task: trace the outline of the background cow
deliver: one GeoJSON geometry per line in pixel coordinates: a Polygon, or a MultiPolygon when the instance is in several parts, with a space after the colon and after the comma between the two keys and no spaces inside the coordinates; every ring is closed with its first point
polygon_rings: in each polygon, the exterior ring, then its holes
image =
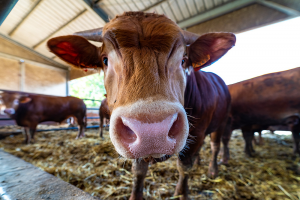
{"type": "Polygon", "coordinates": [[[133,163],[134,183],[131,199],[143,199],[143,184],[148,168],[148,162],[163,161],[174,154],[179,154],[178,167],[180,177],[176,188],[175,195],[181,195],[181,199],[188,199],[188,173],[197,157],[206,135],[211,133],[211,140],[212,156],[209,169],[209,175],[213,177],[217,176],[217,166],[216,161],[220,146],[221,135],[228,115],[230,101],[230,97],[227,87],[220,77],[214,74],[200,71],[194,72],[193,68],[197,70],[214,62],[224,55],[235,43],[235,36],[230,33],[211,33],[200,36],[182,30],[172,21],[163,15],[151,14],[136,12],[128,12],[113,19],[102,28],[78,33],[72,36],[65,36],[54,38],[48,41],[48,46],[52,52],[67,62],[78,67],[100,68],[104,70],[104,81],[107,94],[107,100],[111,114],[110,123],[110,137],[118,153],[127,158],[137,160],[133,163]],[[86,39],[103,42],[102,47],[98,48],[90,43],[86,39]],[[190,73],[186,77],[185,69],[189,69],[190,73]]]}
{"type": "MultiPolygon", "coordinates": [[[[300,68],[296,68],[290,70],[268,74],[244,81],[234,84],[228,86],[232,99],[231,113],[232,117],[231,128],[227,128],[226,133],[223,137],[230,137],[231,130],[241,128],[242,130],[245,141],[245,151],[250,157],[254,151],[252,144],[254,133],[252,126],[257,125],[262,127],[266,127],[274,125],[287,125],[292,132],[294,140],[294,154],[300,154],[299,144],[300,140],[300,126],[299,122],[300,106],[300,94],[299,90],[300,84],[300,68]]],[[[225,158],[222,160],[228,160],[229,153],[227,148],[224,145],[225,158]]]]}
{"type": "Polygon", "coordinates": [[[10,93],[6,92],[1,94],[2,101],[5,107],[4,112],[11,118],[15,120],[18,125],[24,127],[25,141],[27,144],[34,140],[34,134],[35,134],[37,125],[42,122],[49,121],[59,122],[59,123],[72,116],[77,118],[77,121],[79,126],[79,130],[77,138],[84,137],[84,129],[86,125],[86,107],[85,103],[81,99],[74,97],[52,97],[48,96],[28,95],[23,95],[16,93],[10,93]]]}
{"type": "Polygon", "coordinates": [[[103,128],[104,120],[106,120],[106,126],[108,123],[109,118],[110,120],[110,114],[107,102],[107,101],[106,97],[105,99],[101,101],[101,104],[99,110],[99,116],[100,124],[99,129],[100,137],[103,137],[103,128]]]}

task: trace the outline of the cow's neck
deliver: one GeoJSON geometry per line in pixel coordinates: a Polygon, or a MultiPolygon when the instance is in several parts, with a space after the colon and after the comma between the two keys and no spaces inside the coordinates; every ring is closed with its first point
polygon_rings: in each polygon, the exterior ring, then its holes
{"type": "Polygon", "coordinates": [[[190,74],[186,74],[186,86],[184,98],[184,107],[188,116],[189,122],[193,124],[197,119],[201,120],[208,110],[213,107],[214,102],[214,98],[213,91],[211,83],[208,79],[207,77],[207,73],[202,71],[198,71],[196,72],[192,71],[190,74]]]}

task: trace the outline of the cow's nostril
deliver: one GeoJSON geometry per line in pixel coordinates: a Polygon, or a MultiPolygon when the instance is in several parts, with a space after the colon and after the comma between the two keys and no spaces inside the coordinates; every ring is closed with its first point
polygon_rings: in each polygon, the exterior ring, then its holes
{"type": "Polygon", "coordinates": [[[119,136],[123,142],[127,143],[128,144],[133,143],[137,138],[137,136],[131,128],[120,118],[118,121],[117,126],[117,128],[119,136]]]}
{"type": "Polygon", "coordinates": [[[180,127],[181,129],[179,114],[176,119],[174,121],[169,131],[168,136],[169,137],[173,139],[176,139],[176,137],[178,134],[178,130],[181,130],[180,127]]]}
{"type": "Polygon", "coordinates": [[[124,137],[128,138],[129,139],[134,141],[137,137],[133,130],[131,129],[127,126],[123,124],[124,126],[124,137]]]}

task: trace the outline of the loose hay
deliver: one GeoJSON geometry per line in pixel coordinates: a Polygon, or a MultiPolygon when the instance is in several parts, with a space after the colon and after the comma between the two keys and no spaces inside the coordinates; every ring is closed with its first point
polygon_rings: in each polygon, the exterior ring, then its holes
{"type": "MultiPolygon", "coordinates": [[[[98,137],[98,130],[87,130],[85,139],[75,140],[77,131],[55,131],[36,133],[36,144],[26,145],[22,144],[24,136],[20,135],[6,138],[5,140],[0,140],[0,148],[23,159],[93,195],[105,199],[128,199],[130,195],[132,184],[131,161],[119,158],[106,132],[104,141],[98,137]]],[[[228,166],[223,165],[219,166],[219,177],[213,180],[206,177],[210,155],[209,137],[206,138],[206,142],[201,152],[201,166],[194,166],[189,182],[190,196],[193,199],[290,199],[300,199],[300,176],[291,170],[299,161],[299,157],[294,161],[292,157],[292,142],[289,136],[270,135],[270,137],[264,138],[265,145],[261,147],[256,147],[256,158],[250,158],[246,157],[243,151],[244,143],[240,133],[235,133],[231,141],[231,159],[228,166]]],[[[176,167],[176,158],[174,157],[164,162],[155,164],[150,166],[145,182],[144,199],[174,199],[173,195],[178,178],[178,173],[176,167]]]]}

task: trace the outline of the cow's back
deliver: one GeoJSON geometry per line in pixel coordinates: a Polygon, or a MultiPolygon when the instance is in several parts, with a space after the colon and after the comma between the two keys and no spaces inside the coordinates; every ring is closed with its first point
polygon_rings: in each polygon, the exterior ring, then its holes
{"type": "Polygon", "coordinates": [[[191,72],[191,74],[187,76],[187,87],[185,93],[185,107],[186,111],[189,116],[189,122],[194,125],[200,124],[206,130],[206,134],[210,133],[216,130],[220,125],[227,117],[230,105],[230,95],[227,86],[221,78],[217,75],[210,72],[199,71],[195,72],[191,72]]]}
{"type": "Polygon", "coordinates": [[[251,124],[272,125],[272,124],[276,125],[282,123],[282,120],[295,114],[300,113],[300,94],[299,90],[300,82],[300,67],[292,70],[268,74],[234,84],[228,86],[232,99],[232,108],[231,112],[234,119],[234,128],[238,128],[243,125],[251,124]]]}

